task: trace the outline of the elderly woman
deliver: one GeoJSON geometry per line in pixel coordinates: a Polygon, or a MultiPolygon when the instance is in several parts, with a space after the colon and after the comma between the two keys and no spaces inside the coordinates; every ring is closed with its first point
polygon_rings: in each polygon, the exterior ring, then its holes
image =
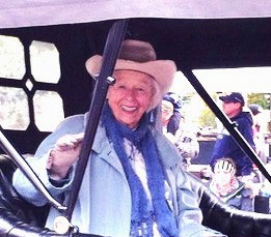
{"type": "MultiPolygon", "coordinates": [[[[71,223],[79,227],[80,232],[89,233],[102,236],[120,237],[139,236],[183,237],[224,236],[201,225],[202,216],[195,195],[192,191],[188,176],[177,168],[177,164],[180,158],[178,152],[170,142],[163,136],[161,131],[156,131],[149,121],[149,111],[158,106],[171,83],[176,69],[174,62],[165,60],[156,60],[155,51],[149,43],[133,40],[125,40],[114,71],[115,84],[110,86],[107,97],[90,156],[92,162],[87,165],[71,223]]],[[[54,197],[65,203],[70,192],[74,174],[74,167],[77,162],[88,114],[69,117],[64,120],[53,133],[44,140],[29,163],[54,197]]],[[[14,176],[14,185],[24,198],[34,204],[40,206],[46,204],[46,200],[26,179],[19,169],[14,176]]],[[[86,64],[88,72],[92,75],[98,75],[103,57],[96,55],[89,59],[86,64]]],[[[52,228],[55,217],[60,214],[53,208],[48,215],[47,227],[52,228]]]]}

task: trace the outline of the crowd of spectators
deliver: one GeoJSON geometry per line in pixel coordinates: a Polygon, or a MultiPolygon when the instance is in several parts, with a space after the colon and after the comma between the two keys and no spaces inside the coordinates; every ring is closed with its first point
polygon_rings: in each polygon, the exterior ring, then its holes
{"type": "MultiPolygon", "coordinates": [[[[269,197],[271,197],[271,186],[268,180],[266,180],[257,167],[235,141],[229,132],[223,127],[221,132],[214,135],[215,143],[210,163],[210,165],[205,165],[199,175],[202,180],[210,189],[213,193],[230,206],[241,210],[270,213],[269,202],[269,197]]],[[[222,103],[222,110],[229,119],[238,126],[237,128],[265,165],[267,169],[271,170],[271,166],[268,162],[268,156],[265,151],[265,141],[259,117],[264,109],[259,104],[251,104],[247,107],[242,93],[234,92],[233,93],[218,97],[222,103]]],[[[183,165],[188,172],[194,169],[189,169],[193,163],[193,159],[198,157],[200,149],[198,138],[193,129],[186,126],[185,119],[181,111],[182,103],[180,97],[173,93],[169,93],[163,98],[161,109],[163,133],[179,150],[183,158],[183,165]]]]}

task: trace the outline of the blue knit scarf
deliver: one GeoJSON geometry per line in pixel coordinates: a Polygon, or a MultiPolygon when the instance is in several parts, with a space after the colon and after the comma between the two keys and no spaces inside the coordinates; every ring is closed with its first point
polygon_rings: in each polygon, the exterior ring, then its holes
{"type": "Polygon", "coordinates": [[[131,230],[131,236],[139,236],[138,229],[143,226],[143,232],[142,236],[150,237],[153,236],[152,230],[154,219],[157,223],[158,229],[162,237],[170,237],[177,236],[178,233],[176,223],[172,213],[169,208],[165,199],[164,177],[164,173],[161,165],[157,148],[151,133],[148,128],[149,122],[148,114],[144,116],[136,130],[132,130],[126,126],[118,122],[113,115],[111,109],[106,102],[102,117],[102,121],[108,136],[122,164],[130,187],[132,199],[131,230]],[[152,208],[139,178],[134,171],[130,163],[128,156],[125,151],[123,139],[124,137],[133,143],[142,154],[145,162],[148,184],[152,199],[152,208]]]}

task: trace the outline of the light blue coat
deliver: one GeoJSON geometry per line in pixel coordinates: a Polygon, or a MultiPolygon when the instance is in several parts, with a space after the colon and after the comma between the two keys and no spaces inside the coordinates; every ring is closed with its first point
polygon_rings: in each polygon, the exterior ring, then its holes
{"type": "MultiPolygon", "coordinates": [[[[103,236],[122,237],[128,237],[130,230],[131,204],[131,195],[128,183],[122,166],[115,152],[107,139],[104,128],[100,125],[97,130],[90,159],[86,168],[79,195],[73,214],[71,223],[79,227],[80,233],[90,233],[103,236]]],[[[176,217],[176,220],[179,226],[179,237],[185,237],[222,236],[201,225],[202,217],[201,211],[198,207],[197,195],[193,192],[193,188],[188,175],[184,172],[179,170],[178,165],[181,159],[175,147],[159,132],[153,131],[154,135],[167,175],[168,183],[172,194],[168,201],[176,217]]],[[[33,158],[27,160],[53,196],[61,203],[65,203],[69,194],[74,173],[74,166],[70,173],[68,181],[63,187],[56,187],[51,184],[49,180],[46,165],[49,153],[58,138],[66,134],[75,134],[84,131],[86,123],[86,115],[76,115],[65,119],[58,127],[55,132],[50,135],[42,142],[33,158]]],[[[40,206],[45,204],[46,200],[30,183],[25,177],[19,169],[14,173],[13,183],[18,192],[27,200],[36,205],[40,206]]],[[[55,217],[61,215],[52,207],[47,222],[47,227],[52,228],[55,217]]]]}

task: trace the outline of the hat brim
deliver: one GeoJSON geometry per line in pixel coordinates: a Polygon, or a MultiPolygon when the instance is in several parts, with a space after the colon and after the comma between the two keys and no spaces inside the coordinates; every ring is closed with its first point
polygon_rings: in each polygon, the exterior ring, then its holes
{"type": "Polygon", "coordinates": [[[238,101],[233,99],[229,96],[220,96],[219,99],[224,102],[227,103],[232,103],[230,102],[235,103],[240,103],[243,108],[244,104],[242,101],[238,101]]]}
{"type": "MultiPolygon", "coordinates": [[[[174,76],[177,70],[174,62],[169,60],[160,60],[152,61],[141,63],[136,62],[127,60],[118,59],[116,62],[115,69],[113,70],[123,70],[123,69],[139,71],[148,74],[154,78],[158,84],[161,93],[161,97],[167,92],[173,82],[174,76]]],[[[87,60],[86,64],[86,68],[90,75],[93,77],[97,76],[100,72],[101,67],[102,63],[102,56],[96,55],[87,60]]]]}
{"type": "Polygon", "coordinates": [[[225,100],[226,102],[229,101],[231,100],[227,97],[229,96],[220,96],[219,99],[224,102],[225,100]]]}
{"type": "Polygon", "coordinates": [[[233,99],[228,96],[222,96],[218,98],[220,99],[220,100],[226,103],[232,103],[230,102],[235,103],[240,103],[241,105],[241,102],[233,100],[233,99]]]}

